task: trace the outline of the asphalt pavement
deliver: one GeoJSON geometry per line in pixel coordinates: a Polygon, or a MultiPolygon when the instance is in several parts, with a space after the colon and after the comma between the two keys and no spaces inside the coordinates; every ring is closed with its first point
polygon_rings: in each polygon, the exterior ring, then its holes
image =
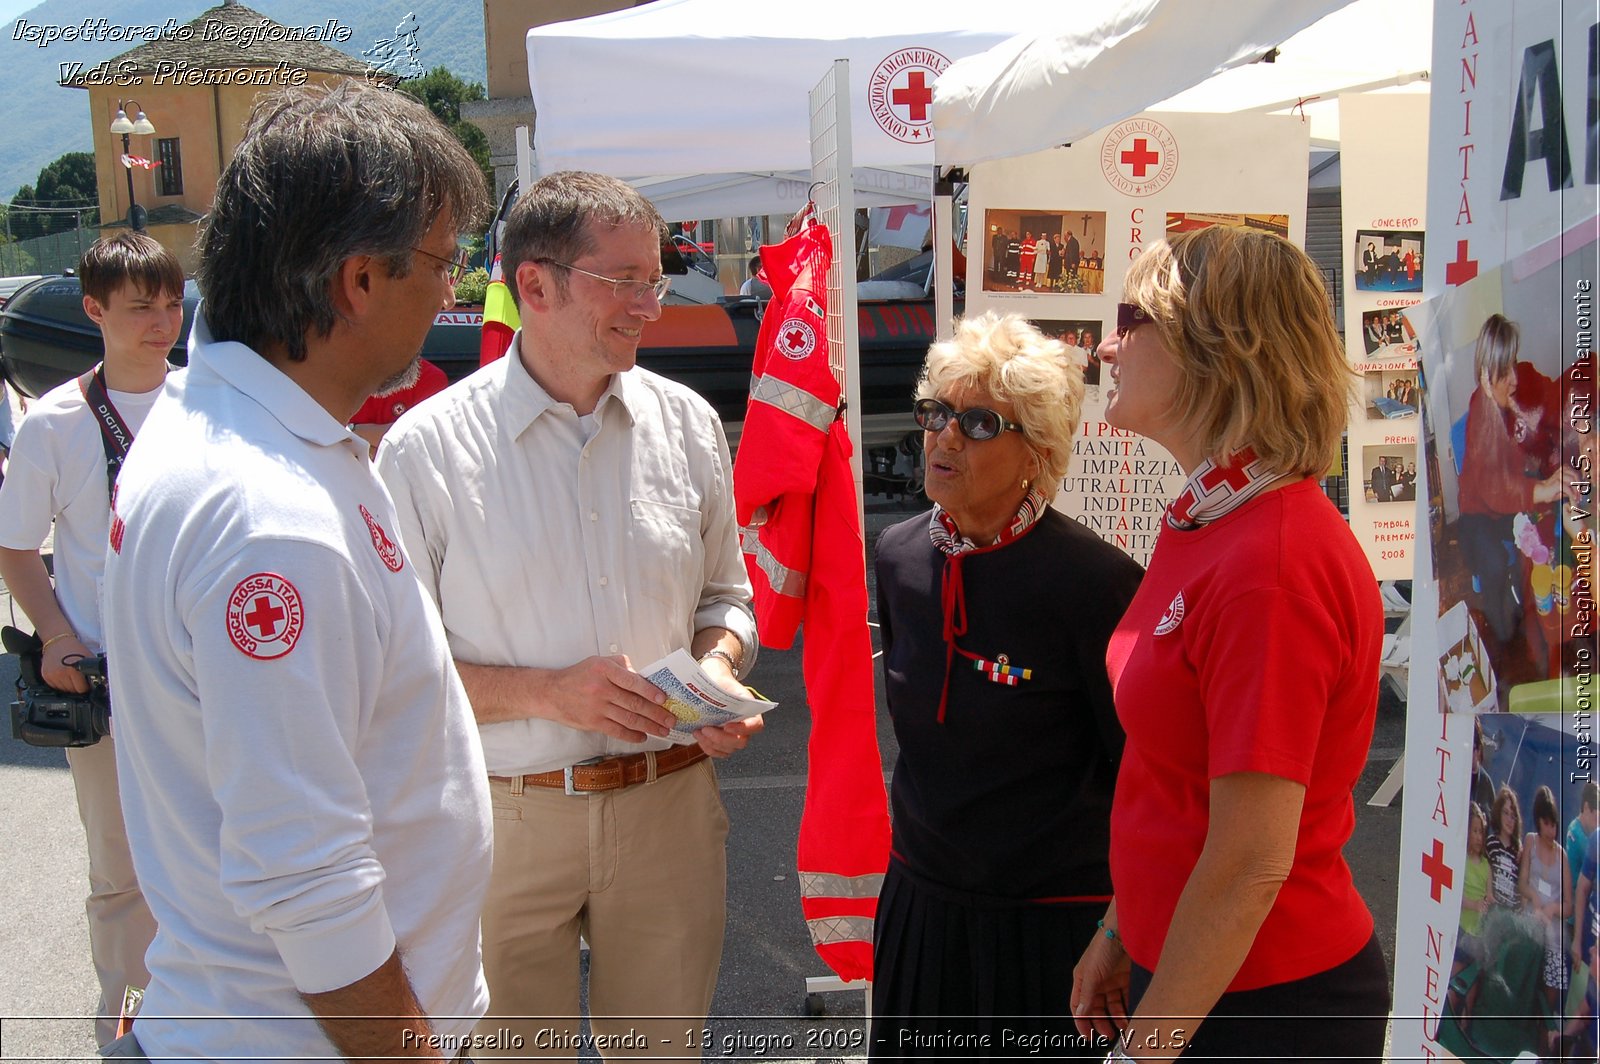
{"type": "MultiPolygon", "coordinates": [[[[802,805],[809,719],[797,647],[789,652],[763,651],[751,682],[781,705],[769,715],[766,731],[746,751],[719,766],[730,821],[728,925],[719,985],[704,1042],[707,1060],[832,1060],[864,1057],[864,995],[859,989],[828,993],[818,999],[824,1015],[808,1017],[806,979],[829,974],[810,945],[800,908],[793,852],[802,805]]],[[[64,757],[59,751],[37,750],[14,740],[0,727],[0,972],[0,1061],[94,1060],[91,1014],[97,997],[82,904],[87,885],[83,838],[64,757]]],[[[1356,792],[1358,825],[1347,850],[1360,889],[1374,912],[1386,956],[1393,958],[1401,807],[1373,808],[1364,804],[1402,750],[1403,709],[1385,690],[1371,756],[1356,792]]],[[[916,512],[915,504],[869,495],[867,520],[869,545],[883,528],[916,512]]],[[[879,691],[879,737],[886,776],[896,752],[879,691]]],[[[0,691],[9,691],[17,673],[14,657],[0,656],[0,691]]],[[[11,616],[9,596],[0,591],[0,620],[11,616]]]]}

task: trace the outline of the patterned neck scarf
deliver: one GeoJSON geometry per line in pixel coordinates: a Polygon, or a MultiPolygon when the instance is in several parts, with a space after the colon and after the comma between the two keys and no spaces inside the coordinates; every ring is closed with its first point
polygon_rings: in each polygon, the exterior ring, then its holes
{"type": "Polygon", "coordinates": [[[1208,457],[1189,477],[1182,490],[1165,511],[1167,525],[1179,531],[1192,531],[1212,522],[1240,507],[1287,476],[1269,467],[1247,447],[1234,455],[1227,465],[1220,465],[1208,457]]]}
{"type": "Polygon", "coordinates": [[[1021,537],[1035,525],[1044,512],[1047,502],[1041,490],[1030,488],[1014,518],[991,544],[981,545],[961,534],[953,519],[944,509],[936,504],[930,524],[930,538],[937,549],[945,555],[941,586],[941,602],[943,617],[943,638],[947,649],[945,673],[937,719],[942,724],[945,720],[951,671],[957,654],[976,661],[978,657],[957,646],[957,639],[967,631],[967,620],[962,563],[969,556],[999,549],[1021,537]]]}
{"type": "Polygon", "coordinates": [[[930,526],[930,536],[934,545],[944,554],[951,556],[1002,546],[1024,534],[1042,516],[1046,503],[1043,493],[1037,489],[1029,489],[1014,518],[991,544],[981,545],[961,533],[950,515],[936,503],[933,511],[934,519],[930,526]]]}

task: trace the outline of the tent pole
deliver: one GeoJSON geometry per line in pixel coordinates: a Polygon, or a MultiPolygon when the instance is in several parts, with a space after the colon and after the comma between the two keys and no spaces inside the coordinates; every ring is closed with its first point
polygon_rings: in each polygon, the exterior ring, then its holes
{"type": "Polygon", "coordinates": [[[514,130],[519,187],[525,190],[533,184],[535,179],[535,166],[529,126],[519,125],[514,130]]]}
{"type": "Polygon", "coordinates": [[[830,227],[836,251],[829,274],[828,335],[831,367],[841,385],[845,407],[845,421],[852,449],[851,462],[860,528],[865,529],[858,311],[855,266],[855,196],[848,60],[835,60],[822,80],[810,93],[812,178],[824,184],[816,199],[819,218],[830,227]]]}
{"type": "Polygon", "coordinates": [[[933,260],[934,264],[935,336],[938,340],[950,339],[953,333],[954,305],[954,268],[952,250],[954,243],[954,182],[948,171],[942,170],[935,182],[933,201],[933,260]]]}

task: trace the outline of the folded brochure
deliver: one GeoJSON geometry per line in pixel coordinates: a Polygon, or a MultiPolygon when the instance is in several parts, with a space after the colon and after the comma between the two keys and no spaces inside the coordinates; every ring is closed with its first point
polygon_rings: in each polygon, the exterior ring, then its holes
{"type": "Polygon", "coordinates": [[[667,694],[665,708],[677,718],[677,723],[665,738],[672,742],[683,745],[695,741],[693,733],[704,727],[722,725],[749,717],[760,715],[775,707],[777,703],[755,697],[734,695],[718,685],[684,649],[678,649],[650,666],[643,673],[644,678],[667,694]]]}

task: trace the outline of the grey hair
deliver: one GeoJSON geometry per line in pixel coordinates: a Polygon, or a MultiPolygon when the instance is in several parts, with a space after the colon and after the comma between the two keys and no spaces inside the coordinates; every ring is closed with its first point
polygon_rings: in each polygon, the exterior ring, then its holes
{"type": "Polygon", "coordinates": [[[1520,349],[1520,328],[1516,323],[1497,313],[1489,315],[1481,328],[1474,347],[1474,369],[1477,376],[1486,376],[1493,381],[1498,381],[1514,372],[1520,349]]]}
{"type": "Polygon", "coordinates": [[[1020,315],[988,313],[956,320],[953,338],[930,346],[915,396],[920,399],[965,386],[985,391],[997,400],[1013,403],[1025,442],[1040,467],[1034,484],[1049,497],[1053,496],[1068,468],[1072,451],[1072,438],[1080,422],[1080,408],[1084,391],[1083,374],[1062,342],[1046,336],[1020,315]]]}
{"type": "MultiPolygon", "coordinates": [[[[569,264],[594,249],[594,233],[589,223],[617,228],[639,225],[655,230],[658,240],[666,240],[667,226],[657,209],[634,188],[613,177],[585,171],[562,171],[542,177],[521,194],[508,216],[501,246],[502,269],[514,298],[519,299],[515,279],[518,268],[525,262],[543,259],[569,264]]],[[[565,293],[566,278],[564,271],[555,274],[557,289],[565,293]]]]}
{"type": "Polygon", "coordinates": [[[295,362],[306,358],[308,336],[327,337],[338,319],[331,288],[341,265],[352,256],[369,255],[381,260],[394,278],[409,275],[413,250],[445,212],[458,233],[468,231],[486,215],[490,205],[482,171],[449,131],[425,106],[398,92],[347,80],[334,85],[290,89],[262,96],[253,108],[244,136],[218,182],[214,205],[201,225],[197,278],[213,337],[256,347],[278,343],[295,362]]]}

